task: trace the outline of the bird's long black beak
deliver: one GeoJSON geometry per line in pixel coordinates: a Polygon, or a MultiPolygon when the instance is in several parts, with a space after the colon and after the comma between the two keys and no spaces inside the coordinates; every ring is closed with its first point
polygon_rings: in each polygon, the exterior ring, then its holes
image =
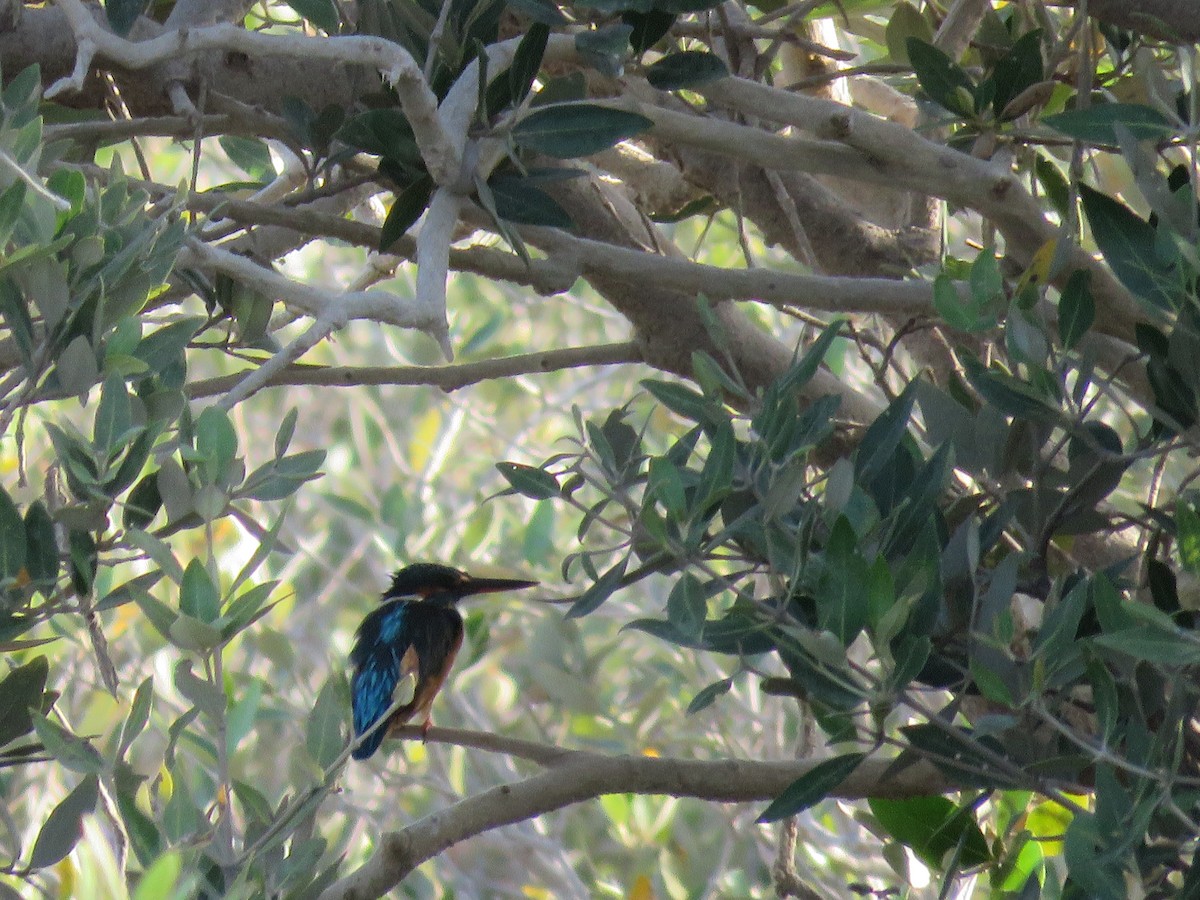
{"type": "Polygon", "coordinates": [[[458,592],[463,596],[511,590],[523,589],[539,585],[538,581],[515,579],[469,577],[458,587],[458,592]]]}

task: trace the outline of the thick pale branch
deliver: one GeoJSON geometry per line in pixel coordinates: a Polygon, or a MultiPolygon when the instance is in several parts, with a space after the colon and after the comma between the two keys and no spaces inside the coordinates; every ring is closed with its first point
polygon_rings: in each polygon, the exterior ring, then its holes
{"type": "MultiPolygon", "coordinates": [[[[915,190],[971,208],[995,223],[1007,240],[1007,251],[1028,263],[1035,252],[1061,236],[1059,227],[1047,220],[1038,201],[1024,189],[1019,179],[1010,171],[927,140],[903,126],[830,101],[793,94],[742,79],[726,78],[697,89],[713,101],[769,121],[790,124],[829,140],[809,141],[788,138],[734,125],[725,126],[744,132],[756,133],[764,140],[764,166],[775,153],[795,158],[790,165],[777,157],[776,167],[798,167],[915,190]]],[[[1098,300],[1096,327],[1105,333],[1131,342],[1135,323],[1145,315],[1110,271],[1081,249],[1073,247],[1062,280],[1078,268],[1092,272],[1092,289],[1098,300]]],[[[672,127],[687,125],[686,118],[673,113],[672,127]]],[[[747,150],[745,139],[734,145],[747,150]]],[[[727,125],[705,119],[705,125],[727,125]]]]}
{"type": "Polygon", "coordinates": [[[434,333],[444,324],[444,318],[439,317],[439,310],[423,307],[392,292],[379,289],[343,293],[318,289],[292,280],[237,254],[190,239],[179,257],[178,266],[222,272],[248,287],[280,300],[304,315],[327,320],[337,328],[355,319],[366,319],[434,333]]]}
{"type": "Polygon", "coordinates": [[[712,300],[736,299],[755,300],[776,306],[835,312],[878,313],[899,316],[932,314],[932,285],[926,282],[876,278],[848,278],[796,274],[767,269],[728,269],[616,246],[573,236],[565,232],[543,228],[531,228],[526,231],[532,243],[551,254],[562,264],[577,264],[583,277],[602,275],[634,284],[656,283],[691,294],[703,294],[712,300]]]}
{"type": "MultiPolygon", "coordinates": [[[[810,771],[817,761],[762,762],[743,760],[702,761],[636,756],[614,756],[575,750],[549,764],[545,771],[518,782],[498,786],[424,818],[399,831],[383,835],[375,855],[359,869],[334,884],[321,895],[322,900],[364,900],[384,895],[419,865],[457,843],[484,832],[611,793],[666,795],[724,803],[764,802],[778,796],[790,783],[810,771]]],[[[922,762],[897,769],[894,760],[868,759],[830,795],[842,798],[885,797],[899,798],[935,794],[955,789],[930,765],[922,762]]]]}
{"type": "Polygon", "coordinates": [[[395,89],[431,175],[439,185],[455,183],[461,175],[461,156],[455,147],[460,144],[444,128],[438,113],[438,102],[416,61],[399,44],[371,36],[310,37],[300,34],[284,35],[250,31],[232,24],[219,24],[206,27],[169,31],[149,40],[135,42],[120,38],[103,27],[80,0],[57,0],[57,6],[66,16],[78,46],[75,71],[46,90],[47,99],[63,92],[81,90],[93,59],[97,56],[128,69],[143,69],[177,59],[188,54],[212,50],[244,54],[250,58],[281,55],[317,62],[375,67],[395,89]]]}

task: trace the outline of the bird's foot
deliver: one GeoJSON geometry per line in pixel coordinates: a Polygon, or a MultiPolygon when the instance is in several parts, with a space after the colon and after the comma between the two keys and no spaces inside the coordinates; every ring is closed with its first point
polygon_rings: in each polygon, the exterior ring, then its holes
{"type": "Polygon", "coordinates": [[[421,726],[422,739],[423,743],[427,743],[428,739],[428,734],[433,724],[431,718],[426,718],[421,726]]]}

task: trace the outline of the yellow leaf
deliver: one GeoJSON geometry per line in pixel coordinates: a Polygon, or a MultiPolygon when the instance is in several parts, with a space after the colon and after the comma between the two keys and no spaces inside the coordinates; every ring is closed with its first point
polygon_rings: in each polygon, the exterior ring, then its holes
{"type": "Polygon", "coordinates": [[[544,888],[527,884],[522,887],[522,895],[533,900],[552,900],[552,895],[550,891],[544,888]]]}
{"type": "Polygon", "coordinates": [[[652,747],[647,747],[642,750],[642,755],[646,757],[657,758],[661,756],[660,752],[656,748],[652,747]]]}
{"type": "Polygon", "coordinates": [[[1027,269],[1023,272],[1018,281],[1014,293],[1018,294],[1028,285],[1044,285],[1049,279],[1051,268],[1057,249],[1057,238],[1052,238],[1047,241],[1035,252],[1027,269]]]}
{"type": "MultiPolygon", "coordinates": [[[[1059,855],[1062,851],[1062,844],[1061,840],[1074,817],[1074,812],[1052,800],[1048,800],[1035,805],[1026,816],[1025,827],[1035,839],[1039,839],[1040,846],[1046,857],[1059,855]]],[[[1085,807],[1089,805],[1089,799],[1085,796],[1070,797],[1085,807]]]]}
{"type": "Polygon", "coordinates": [[[635,879],[627,895],[628,900],[654,900],[655,895],[651,879],[647,875],[641,874],[635,879]]]}
{"type": "Polygon", "coordinates": [[[173,778],[170,772],[165,765],[161,765],[156,782],[156,789],[159,801],[164,804],[168,802],[173,794],[173,778]]]}
{"type": "Polygon", "coordinates": [[[54,866],[59,881],[58,896],[64,899],[74,897],[77,879],[77,869],[68,855],[54,866]]]}
{"type": "Polygon", "coordinates": [[[408,452],[410,461],[413,471],[420,472],[425,469],[430,459],[432,449],[436,443],[438,435],[442,425],[442,417],[440,409],[434,405],[412,423],[408,452]]]}

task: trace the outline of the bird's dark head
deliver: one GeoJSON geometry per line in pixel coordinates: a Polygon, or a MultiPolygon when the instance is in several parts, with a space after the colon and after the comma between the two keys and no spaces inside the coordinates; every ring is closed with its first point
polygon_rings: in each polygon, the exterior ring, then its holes
{"type": "Polygon", "coordinates": [[[391,586],[384,596],[385,601],[399,597],[417,597],[433,603],[453,603],[464,597],[475,594],[525,588],[537,585],[536,581],[494,578],[477,578],[452,567],[430,563],[416,563],[403,568],[394,574],[391,586]]]}

